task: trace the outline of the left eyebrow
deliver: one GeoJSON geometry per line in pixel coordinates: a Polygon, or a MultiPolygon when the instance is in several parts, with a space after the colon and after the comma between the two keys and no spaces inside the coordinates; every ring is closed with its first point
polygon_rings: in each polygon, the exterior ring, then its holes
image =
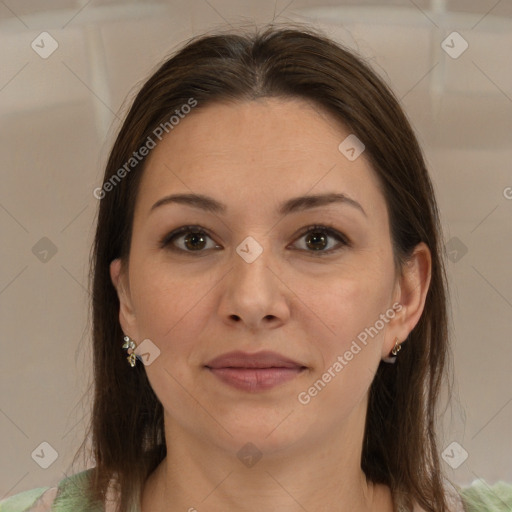
{"type": "Polygon", "coordinates": [[[302,196],[290,199],[284,202],[279,209],[279,214],[284,215],[316,207],[328,205],[334,203],[339,203],[348,205],[354,207],[364,214],[365,218],[367,215],[360,203],[345,194],[339,193],[325,193],[327,194],[322,194],[302,196]]]}
{"type": "MultiPolygon", "coordinates": [[[[284,216],[289,214],[335,203],[344,204],[351,206],[357,209],[366,217],[368,216],[360,203],[345,194],[339,193],[326,193],[322,194],[301,196],[290,199],[281,204],[278,210],[279,214],[284,216]]],[[[227,206],[211,197],[200,194],[173,194],[164,197],[157,201],[151,208],[149,213],[161,206],[174,203],[182,204],[214,213],[224,214],[227,210],[227,206]]]]}

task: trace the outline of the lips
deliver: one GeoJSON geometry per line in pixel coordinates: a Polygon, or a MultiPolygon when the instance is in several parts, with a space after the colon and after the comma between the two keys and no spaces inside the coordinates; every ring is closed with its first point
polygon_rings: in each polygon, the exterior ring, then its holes
{"type": "Polygon", "coordinates": [[[285,357],[277,353],[269,351],[264,351],[252,354],[237,351],[221,355],[208,362],[205,366],[213,369],[226,368],[245,368],[249,369],[262,368],[306,368],[300,363],[285,357]]]}
{"type": "Polygon", "coordinates": [[[232,352],[219,356],[208,362],[205,366],[212,374],[225,384],[242,391],[249,392],[262,392],[294,379],[306,369],[304,365],[274,352],[265,351],[253,354],[241,352],[232,352]]]}

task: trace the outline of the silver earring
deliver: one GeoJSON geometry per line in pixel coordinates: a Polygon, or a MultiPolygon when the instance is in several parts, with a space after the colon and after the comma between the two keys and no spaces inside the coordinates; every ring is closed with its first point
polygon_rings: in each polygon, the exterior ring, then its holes
{"type": "Polygon", "coordinates": [[[135,341],[130,338],[129,336],[125,335],[124,336],[124,342],[122,346],[123,349],[126,349],[129,355],[128,355],[127,359],[132,368],[136,365],[136,360],[138,359],[142,361],[141,356],[137,355],[134,351],[137,345],[136,345],[135,341]]]}

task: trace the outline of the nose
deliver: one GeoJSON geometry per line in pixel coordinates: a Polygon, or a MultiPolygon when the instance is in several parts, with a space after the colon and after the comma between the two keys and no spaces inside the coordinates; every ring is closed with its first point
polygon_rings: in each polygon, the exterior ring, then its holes
{"type": "Polygon", "coordinates": [[[282,280],[276,261],[272,256],[270,249],[266,249],[254,259],[245,257],[243,252],[232,251],[232,268],[223,281],[222,296],[219,307],[219,313],[223,321],[231,325],[236,324],[244,325],[246,329],[253,330],[275,328],[284,324],[290,318],[290,290],[282,280]]]}

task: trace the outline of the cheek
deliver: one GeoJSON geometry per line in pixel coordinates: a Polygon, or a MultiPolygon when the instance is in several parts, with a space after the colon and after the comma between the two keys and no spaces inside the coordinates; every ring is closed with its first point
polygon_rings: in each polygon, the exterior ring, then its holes
{"type": "Polygon", "coordinates": [[[205,332],[205,324],[211,316],[212,309],[211,298],[208,292],[215,283],[209,283],[207,278],[187,278],[179,277],[167,270],[160,273],[153,265],[149,271],[140,274],[134,290],[137,294],[137,325],[142,339],[149,338],[160,350],[158,358],[150,365],[146,367],[146,374],[154,391],[168,411],[194,407],[189,397],[201,394],[200,383],[196,381],[197,374],[204,362],[198,349],[198,341],[209,337],[205,332]]]}
{"type": "Polygon", "coordinates": [[[150,339],[160,346],[164,346],[173,351],[178,347],[186,350],[196,337],[206,313],[208,295],[215,284],[215,279],[208,274],[180,276],[167,265],[161,265],[153,263],[139,267],[137,274],[133,276],[132,286],[131,286],[138,329],[141,337],[150,339]]]}
{"type": "Polygon", "coordinates": [[[308,315],[308,325],[304,326],[305,334],[317,354],[318,364],[298,399],[301,404],[308,403],[303,412],[309,416],[325,416],[327,410],[333,412],[324,420],[335,424],[348,416],[355,406],[361,401],[372,382],[381,357],[381,340],[387,324],[381,329],[375,329],[375,325],[388,308],[389,293],[387,288],[382,282],[354,280],[346,280],[334,281],[327,291],[319,291],[318,298],[312,302],[321,321],[330,327],[321,331],[327,335],[314,335],[320,323],[316,315],[308,315]]]}
{"type": "Polygon", "coordinates": [[[337,352],[346,350],[357,336],[378,321],[381,314],[385,313],[389,306],[389,300],[392,284],[390,278],[383,273],[369,272],[362,269],[351,269],[351,271],[319,281],[305,280],[301,286],[301,290],[297,295],[301,298],[303,313],[309,313],[307,316],[312,333],[316,322],[316,328],[322,330],[324,342],[323,352],[332,355],[333,351],[337,352]]]}

